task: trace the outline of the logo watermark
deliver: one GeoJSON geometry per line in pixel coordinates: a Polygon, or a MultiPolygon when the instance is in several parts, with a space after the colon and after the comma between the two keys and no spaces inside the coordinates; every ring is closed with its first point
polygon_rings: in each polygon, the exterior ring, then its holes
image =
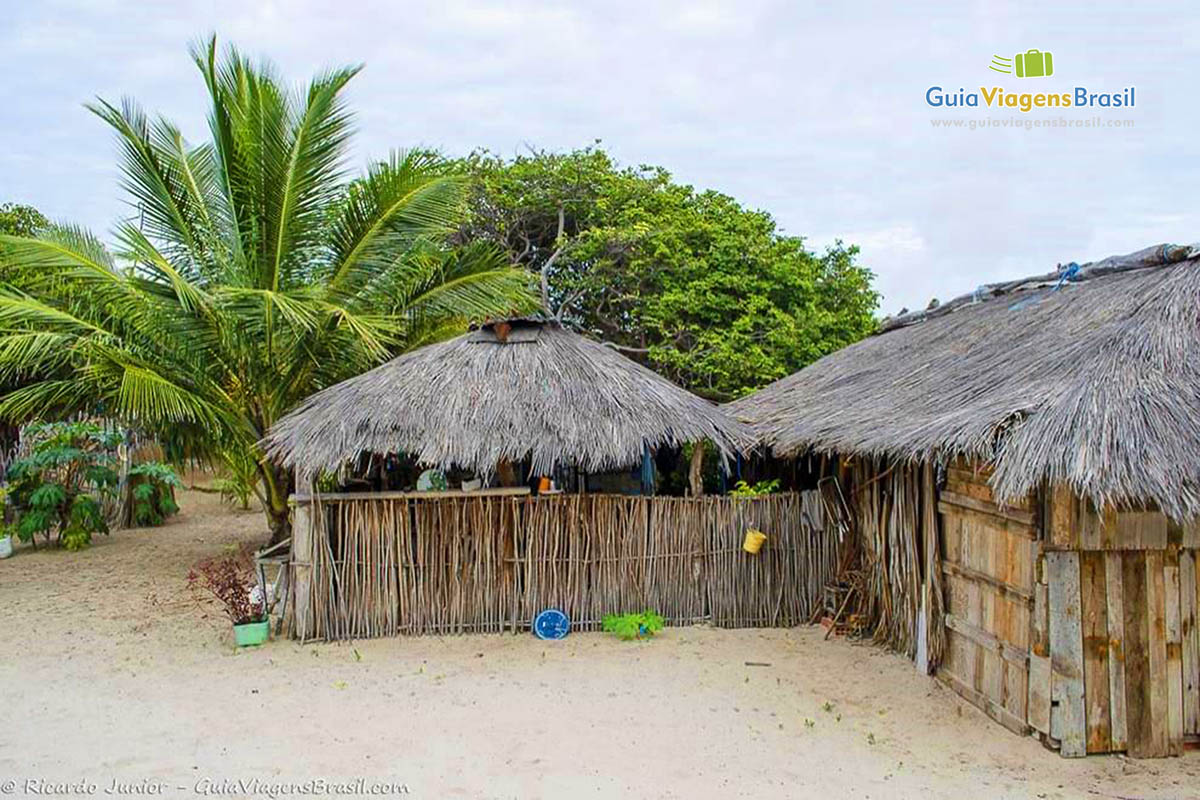
{"type": "MultiPolygon", "coordinates": [[[[1136,86],[1097,89],[1087,86],[1037,87],[1040,91],[1016,91],[997,85],[968,88],[944,88],[942,84],[927,87],[924,98],[928,107],[941,110],[974,109],[1000,111],[1010,110],[1025,115],[1049,117],[1031,124],[1025,124],[1017,118],[931,119],[932,127],[965,128],[970,130],[1014,128],[1029,130],[1041,128],[1058,129],[1090,129],[1103,130],[1133,128],[1133,119],[1107,119],[1098,115],[1107,109],[1135,109],[1137,101],[1136,86]],[[1086,117],[1076,115],[1081,109],[1091,113],[1086,117]]],[[[1033,48],[1010,56],[993,55],[988,70],[1021,79],[1050,78],[1055,75],[1056,62],[1051,52],[1033,48]]]]}
{"type": "Polygon", "coordinates": [[[1023,53],[1019,53],[1011,58],[993,55],[989,68],[994,71],[1009,74],[1014,74],[1019,78],[1049,77],[1053,75],[1054,65],[1052,53],[1031,49],[1023,53]]]}

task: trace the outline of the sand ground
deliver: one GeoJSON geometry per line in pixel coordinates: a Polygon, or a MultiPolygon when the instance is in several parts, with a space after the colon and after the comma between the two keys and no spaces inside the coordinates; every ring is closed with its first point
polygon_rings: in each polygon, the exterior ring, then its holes
{"type": "Polygon", "coordinates": [[[650,643],[624,643],[600,634],[578,634],[556,644],[514,635],[410,638],[301,646],[282,639],[259,649],[236,651],[224,618],[189,599],[184,580],[190,564],[232,542],[261,540],[265,529],[261,514],[228,510],[211,494],[184,492],[181,515],[162,528],[116,532],[81,554],[27,551],[0,563],[0,791],[13,796],[74,796],[89,783],[102,796],[114,783],[164,796],[295,796],[290,785],[325,778],[308,796],[331,796],[334,789],[419,798],[787,798],[1200,797],[1200,753],[1153,762],[1103,756],[1069,761],[1003,729],[904,660],[875,647],[823,640],[820,629],[718,630],[696,627],[669,630],[650,643]]]}

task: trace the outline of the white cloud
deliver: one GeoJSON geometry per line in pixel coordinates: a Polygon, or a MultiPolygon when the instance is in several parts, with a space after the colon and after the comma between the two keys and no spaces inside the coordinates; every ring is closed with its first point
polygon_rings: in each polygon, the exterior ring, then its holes
{"type": "Polygon", "coordinates": [[[571,149],[598,139],[626,163],[662,163],[683,181],[724,191],[775,215],[783,229],[819,244],[838,238],[861,245],[863,262],[877,273],[886,313],[968,291],[983,282],[1164,242],[1199,239],[1197,108],[1190,102],[1200,47],[1200,24],[1190,4],[1097,2],[1083,12],[1046,5],[948,4],[941,8],[883,3],[805,7],[787,2],[481,2],[258,2],[190,0],[155,6],[118,0],[53,0],[9,7],[0,38],[0,67],[10,78],[0,116],[0,199],[31,202],[57,218],[76,219],[103,232],[125,210],[118,186],[113,138],[80,105],[95,96],[131,96],[179,121],[193,139],[205,136],[203,85],[186,54],[186,44],[214,30],[250,53],[268,55],[298,84],[323,65],[366,63],[350,92],[361,123],[355,163],[397,147],[426,144],[461,153],[482,146],[509,154],[525,146],[571,149]],[[1131,131],[933,131],[922,94],[930,84],[967,87],[996,78],[985,69],[990,57],[1031,47],[1052,50],[1065,85],[1138,86],[1137,127],[1131,131]]]}

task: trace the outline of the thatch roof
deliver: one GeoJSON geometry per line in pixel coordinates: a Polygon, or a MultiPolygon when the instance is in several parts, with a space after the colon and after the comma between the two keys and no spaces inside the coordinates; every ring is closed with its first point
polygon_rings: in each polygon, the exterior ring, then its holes
{"type": "Polygon", "coordinates": [[[809,367],[731,405],[734,415],[755,425],[762,442],[785,458],[809,452],[882,455],[919,460],[964,454],[993,462],[993,486],[1001,499],[1017,498],[1045,481],[1065,482],[1097,503],[1121,507],[1151,502],[1179,521],[1200,515],[1200,262],[1197,248],[1162,245],[1125,256],[1022,280],[988,286],[938,308],[885,322],[878,334],[821,359],[809,367]]]}
{"type": "Polygon", "coordinates": [[[725,459],[752,446],[753,432],[709,402],[682,389],[610,348],[551,323],[525,319],[494,323],[467,334],[407,353],[369,372],[316,393],[274,425],[264,442],[268,453],[301,470],[333,469],[363,453],[407,453],[423,464],[445,468],[454,465],[490,475],[501,460],[518,461],[529,455],[534,474],[548,474],[555,465],[573,465],[592,473],[640,464],[644,446],[676,445],[710,439],[725,459]]]}

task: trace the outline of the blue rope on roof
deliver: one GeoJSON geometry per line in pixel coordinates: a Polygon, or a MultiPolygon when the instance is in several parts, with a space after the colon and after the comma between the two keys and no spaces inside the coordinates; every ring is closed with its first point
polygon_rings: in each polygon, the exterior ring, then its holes
{"type": "Polygon", "coordinates": [[[1080,270],[1080,265],[1072,261],[1062,273],[1060,278],[1054,289],[1056,291],[1061,288],[1062,285],[1076,276],[1080,270]]]}
{"type": "Polygon", "coordinates": [[[1081,268],[1077,262],[1072,262],[1064,268],[1060,269],[1060,276],[1058,282],[1052,288],[1047,291],[1036,294],[1021,301],[1009,306],[1009,311],[1018,310],[1029,305],[1035,304],[1041,301],[1047,294],[1057,291],[1066,283],[1070,281],[1077,276],[1081,268]]]}

